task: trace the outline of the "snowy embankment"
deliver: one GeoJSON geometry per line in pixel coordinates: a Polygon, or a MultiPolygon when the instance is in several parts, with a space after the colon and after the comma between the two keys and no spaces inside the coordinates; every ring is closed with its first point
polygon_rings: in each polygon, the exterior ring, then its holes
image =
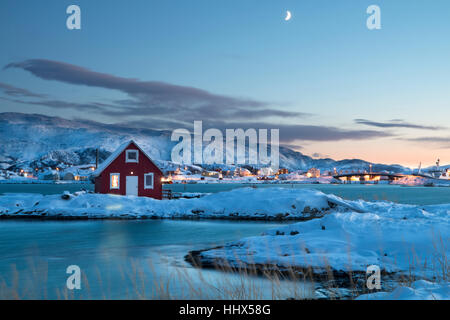
{"type": "Polygon", "coordinates": [[[188,261],[194,262],[206,267],[221,265],[242,268],[255,267],[290,271],[294,269],[296,273],[323,280],[332,272],[334,279],[338,279],[340,284],[345,286],[356,280],[362,289],[365,285],[367,267],[371,265],[379,266],[385,281],[383,289],[393,289],[390,285],[401,277],[424,279],[440,282],[450,277],[448,258],[450,254],[450,204],[424,206],[404,205],[387,202],[346,201],[331,195],[326,200],[338,206],[319,219],[299,222],[270,230],[259,236],[245,238],[218,248],[193,252],[187,257],[188,261]],[[353,280],[349,282],[351,274],[353,280]]]}
{"type": "MultiPolygon", "coordinates": [[[[329,196],[315,190],[301,190],[281,188],[264,188],[260,189],[248,188],[243,188],[225,192],[217,193],[194,199],[164,200],[158,200],[142,197],[108,195],[79,192],[74,194],[54,195],[26,194],[6,194],[0,197],[0,217],[35,217],[58,218],[90,218],[94,219],[117,218],[129,218],[133,219],[152,218],[184,218],[191,219],[198,218],[221,219],[284,220],[299,220],[319,217],[332,211],[346,210],[349,204],[333,196],[329,196]]],[[[353,210],[359,210],[356,206],[353,210]]]]}
{"type": "MultiPolygon", "coordinates": [[[[241,188],[226,192],[210,194],[200,198],[172,200],[156,200],[142,197],[105,195],[82,192],[60,195],[18,194],[7,194],[0,196],[0,218],[22,217],[82,219],[158,219],[162,218],[185,219],[299,220],[302,221],[270,230],[259,236],[245,238],[221,247],[193,252],[190,259],[204,266],[214,266],[218,265],[242,267],[255,266],[259,268],[294,269],[299,273],[324,276],[332,272],[334,279],[349,279],[349,275],[359,275],[358,282],[365,281],[367,266],[379,265],[383,277],[404,276],[441,282],[449,279],[450,229],[450,204],[424,206],[395,204],[390,202],[347,201],[333,195],[328,195],[316,190],[276,188],[241,188]]],[[[386,286],[382,279],[384,290],[393,289],[386,286]]]]}
{"type": "Polygon", "coordinates": [[[450,282],[435,283],[424,280],[420,280],[414,282],[408,287],[401,286],[396,288],[391,292],[379,292],[361,295],[356,300],[450,300],[450,282]]]}
{"type": "Polygon", "coordinates": [[[321,218],[297,223],[271,230],[260,236],[246,238],[219,248],[203,251],[199,253],[202,260],[207,261],[226,259],[228,263],[239,266],[243,264],[271,264],[284,267],[316,268],[316,272],[326,271],[329,266],[331,269],[345,272],[356,271],[365,273],[368,265],[377,265],[384,271],[391,273],[406,271],[422,276],[436,276],[448,274],[448,264],[445,260],[450,254],[450,204],[429,206],[399,205],[387,202],[371,203],[360,201],[344,201],[349,204],[348,209],[353,207],[359,210],[338,210],[321,218]]]}
{"type": "Polygon", "coordinates": [[[424,186],[445,187],[450,187],[450,180],[442,179],[435,179],[422,177],[414,176],[406,176],[404,177],[399,179],[392,182],[392,184],[410,186],[424,186]]]}
{"type": "Polygon", "coordinates": [[[58,181],[50,180],[42,180],[27,178],[2,179],[0,178],[0,184],[90,184],[90,182],[88,181],[63,180],[56,180],[58,181]]]}
{"type": "Polygon", "coordinates": [[[419,280],[411,284],[411,286],[406,287],[401,285],[391,292],[380,292],[362,295],[357,298],[357,300],[450,300],[450,282],[443,282],[439,284],[430,282],[425,280],[419,280]]]}

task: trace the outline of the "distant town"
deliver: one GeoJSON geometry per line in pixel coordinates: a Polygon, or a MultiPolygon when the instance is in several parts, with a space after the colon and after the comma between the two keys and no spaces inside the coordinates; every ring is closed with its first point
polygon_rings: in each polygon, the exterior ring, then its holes
{"type": "MultiPolygon", "coordinates": [[[[313,167],[306,170],[296,170],[290,171],[285,168],[281,168],[276,171],[269,167],[235,166],[230,165],[226,166],[222,165],[206,169],[200,166],[192,165],[179,165],[172,163],[164,163],[161,168],[164,175],[160,181],[164,184],[225,183],[303,183],[308,184],[312,183],[321,184],[389,184],[422,185],[430,186],[442,183],[450,183],[450,168],[440,168],[438,163],[434,168],[426,170],[417,169],[413,174],[403,174],[385,171],[378,172],[372,171],[372,164],[365,170],[338,170],[334,168],[327,170],[321,170],[313,167]]],[[[22,167],[24,168],[4,169],[0,170],[0,182],[7,183],[50,183],[54,182],[65,183],[91,183],[93,174],[98,165],[94,164],[75,166],[66,166],[62,165],[54,167],[36,168],[22,167]]]]}

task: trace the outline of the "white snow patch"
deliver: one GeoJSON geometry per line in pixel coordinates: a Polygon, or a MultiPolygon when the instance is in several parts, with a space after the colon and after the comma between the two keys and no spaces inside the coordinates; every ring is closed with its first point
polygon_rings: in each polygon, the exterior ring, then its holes
{"type": "Polygon", "coordinates": [[[331,214],[325,215],[321,218],[292,224],[271,230],[260,236],[248,237],[219,248],[203,251],[200,256],[206,260],[225,260],[232,265],[259,264],[276,265],[281,268],[296,267],[306,268],[313,267],[316,273],[324,273],[328,267],[343,272],[356,271],[365,273],[369,265],[377,265],[383,270],[391,273],[400,272],[407,272],[418,276],[431,278],[448,276],[446,259],[450,254],[450,204],[426,206],[405,205],[383,202],[347,201],[330,195],[327,200],[340,205],[331,214]]]}
{"type": "Polygon", "coordinates": [[[100,218],[220,218],[247,219],[300,219],[321,215],[330,210],[329,197],[319,191],[306,189],[302,190],[279,188],[264,188],[260,189],[242,188],[230,191],[211,194],[195,199],[159,200],[143,197],[96,194],[80,192],[71,195],[65,200],[59,195],[35,195],[31,197],[27,194],[6,194],[0,197],[0,216],[43,215],[49,217],[54,216],[100,218]]]}
{"type": "Polygon", "coordinates": [[[357,300],[450,300],[450,282],[435,283],[424,280],[420,280],[412,283],[410,287],[401,286],[397,288],[391,292],[380,292],[369,294],[362,295],[357,298],[357,300]]]}

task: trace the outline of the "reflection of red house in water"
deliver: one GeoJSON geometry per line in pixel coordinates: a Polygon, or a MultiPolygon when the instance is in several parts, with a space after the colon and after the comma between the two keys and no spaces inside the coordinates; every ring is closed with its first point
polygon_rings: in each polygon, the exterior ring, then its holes
{"type": "Polygon", "coordinates": [[[95,181],[95,193],[126,195],[144,196],[162,200],[162,188],[161,179],[163,175],[161,171],[144,151],[132,140],[123,144],[100,165],[94,173],[95,181]]]}

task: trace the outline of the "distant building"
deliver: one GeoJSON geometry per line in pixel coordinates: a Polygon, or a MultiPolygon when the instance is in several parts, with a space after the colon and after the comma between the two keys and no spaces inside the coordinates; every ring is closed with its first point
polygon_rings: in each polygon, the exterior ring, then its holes
{"type": "Polygon", "coordinates": [[[274,171],[273,169],[269,167],[264,167],[266,168],[260,168],[262,169],[258,170],[258,175],[263,176],[269,176],[274,175],[274,171]]]}
{"type": "Polygon", "coordinates": [[[239,167],[235,169],[234,174],[236,176],[244,177],[248,176],[252,176],[252,173],[250,172],[251,171],[245,168],[241,168],[239,167]]]}
{"type": "Polygon", "coordinates": [[[38,178],[41,180],[48,180],[57,181],[60,179],[59,172],[56,170],[48,169],[46,169],[44,170],[38,174],[38,178]]]}
{"type": "Polygon", "coordinates": [[[232,176],[232,172],[229,170],[222,170],[222,175],[226,177],[230,177],[232,176]]]}
{"type": "Polygon", "coordinates": [[[75,175],[73,173],[69,172],[68,172],[64,174],[63,179],[64,180],[75,180],[75,175]]]}
{"type": "Polygon", "coordinates": [[[319,178],[320,176],[320,170],[316,168],[312,168],[307,171],[307,177],[310,178],[319,178]]]}
{"type": "Polygon", "coordinates": [[[222,178],[222,174],[221,172],[213,171],[204,171],[200,174],[204,177],[218,178],[222,178]]]}

